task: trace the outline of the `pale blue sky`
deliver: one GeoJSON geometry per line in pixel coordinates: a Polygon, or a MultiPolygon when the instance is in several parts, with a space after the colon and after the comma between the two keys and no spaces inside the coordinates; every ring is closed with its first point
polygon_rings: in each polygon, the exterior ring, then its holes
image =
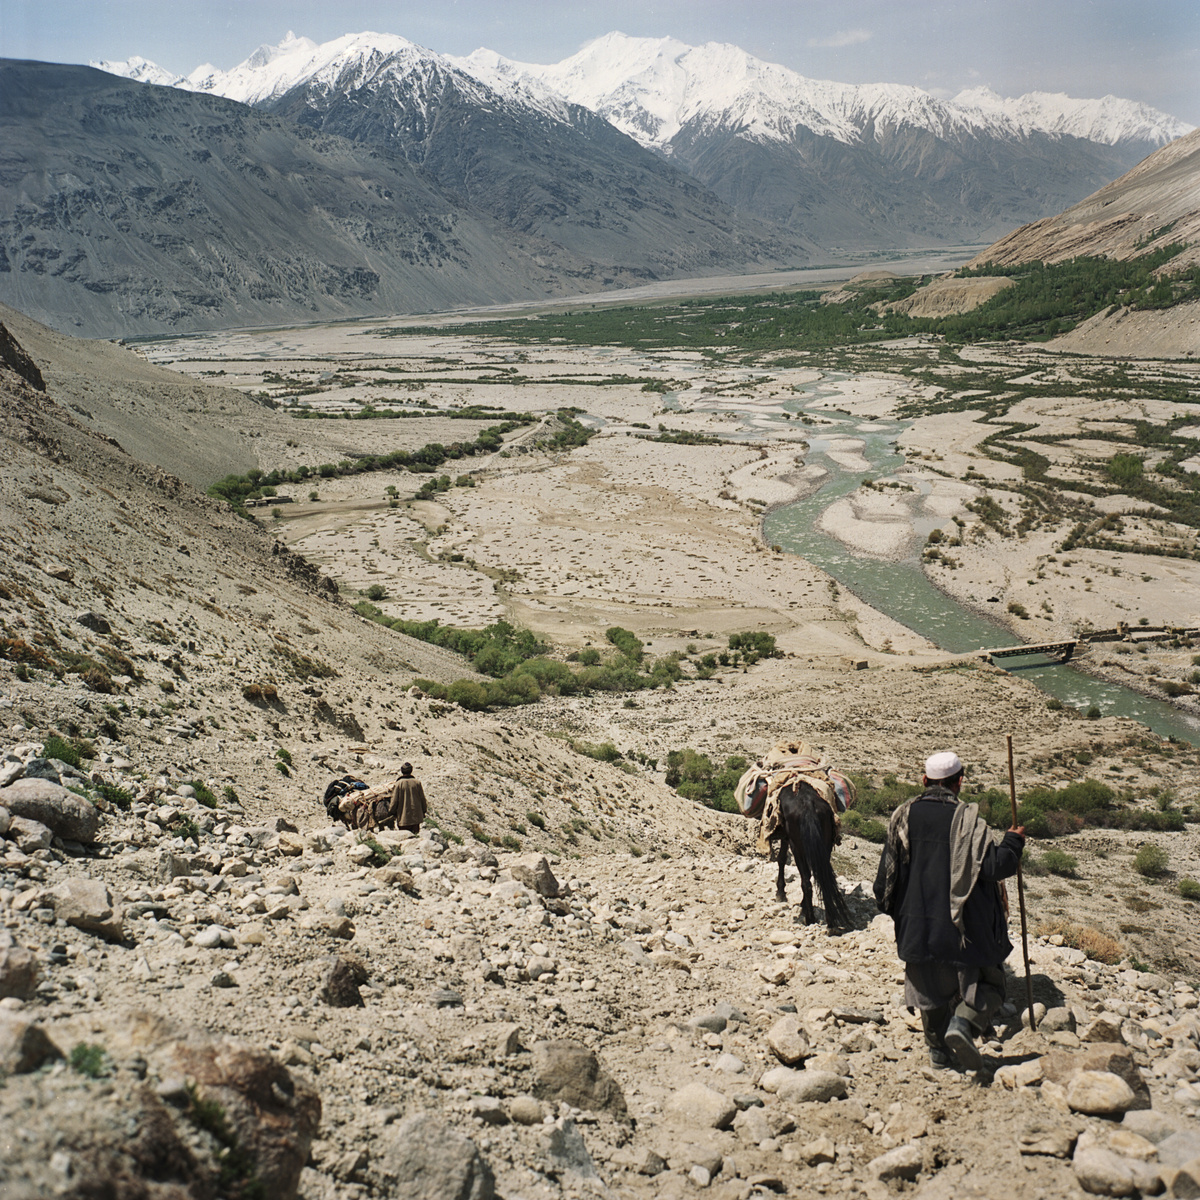
{"type": "Polygon", "coordinates": [[[944,96],[983,83],[1008,96],[1032,90],[1064,91],[1076,96],[1118,95],[1144,101],[1194,124],[1200,124],[1200,0],[836,0],[598,0],[586,5],[555,0],[212,0],[0,0],[0,55],[71,63],[141,55],[181,74],[206,61],[229,69],[264,42],[277,43],[289,29],[320,41],[364,29],[399,34],[441,53],[463,54],[483,45],[515,59],[552,63],[572,53],[586,41],[615,29],[637,36],[672,36],[687,42],[724,41],[818,79],[914,84],[944,96]]]}

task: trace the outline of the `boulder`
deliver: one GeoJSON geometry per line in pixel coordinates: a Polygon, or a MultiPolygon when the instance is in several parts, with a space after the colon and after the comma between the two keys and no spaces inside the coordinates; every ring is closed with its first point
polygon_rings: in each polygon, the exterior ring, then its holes
{"type": "Polygon", "coordinates": [[[44,896],[50,903],[57,919],[65,920],[68,925],[113,941],[120,941],[124,935],[124,910],[114,906],[113,898],[107,886],[102,880],[81,876],[67,879],[45,892],[44,896]]]}
{"type": "Polygon", "coordinates": [[[14,816],[10,819],[7,836],[23,854],[32,854],[39,850],[48,849],[53,841],[52,831],[45,825],[35,820],[19,816],[14,816]]]}
{"type": "Polygon", "coordinates": [[[0,806],[6,807],[14,817],[22,817],[42,823],[61,839],[87,844],[94,841],[100,827],[100,813],[91,803],[56,783],[46,780],[21,778],[0,790],[0,806]]]}
{"type": "Polygon", "coordinates": [[[1104,1043],[1123,1044],[1125,1040],[1121,1027],[1121,1021],[1113,1015],[1100,1015],[1077,1031],[1082,1042],[1089,1043],[1104,1043]]]}
{"type": "Polygon", "coordinates": [[[564,1101],[573,1107],[591,1111],[606,1111],[616,1116],[625,1116],[626,1104],[621,1088],[602,1068],[595,1054],[580,1043],[564,1039],[537,1043],[533,1047],[534,1096],[539,1100],[564,1101]]]}
{"type": "Polygon", "coordinates": [[[344,940],[351,940],[355,934],[355,927],[348,917],[328,911],[309,911],[301,921],[301,928],[307,930],[323,933],[344,940]]]}
{"type": "Polygon", "coordinates": [[[528,1126],[541,1125],[544,1114],[541,1104],[530,1095],[520,1095],[513,1098],[509,1103],[508,1114],[511,1121],[519,1125],[528,1126]]]}
{"type": "Polygon", "coordinates": [[[0,929],[0,999],[11,997],[28,1000],[35,994],[39,976],[39,964],[36,955],[26,948],[18,945],[5,929],[0,929]]]}
{"type": "Polygon", "coordinates": [[[581,1133],[573,1120],[566,1119],[549,1129],[544,1137],[542,1147],[546,1157],[556,1173],[565,1173],[583,1179],[598,1180],[598,1175],[581,1133]]]}
{"type": "Polygon", "coordinates": [[[36,1070],[48,1060],[62,1058],[62,1053],[46,1034],[42,1028],[24,1015],[0,1008],[0,1080],[9,1075],[23,1074],[36,1070]]]}
{"type": "Polygon", "coordinates": [[[676,1091],[666,1102],[666,1112],[690,1124],[702,1128],[725,1129],[731,1125],[738,1110],[734,1102],[723,1094],[698,1081],[676,1091]]]}
{"type": "Polygon", "coordinates": [[[779,1060],[788,1066],[792,1066],[801,1061],[809,1054],[810,1046],[804,1029],[797,1014],[786,1014],[772,1025],[767,1034],[767,1041],[772,1051],[779,1060]]]}
{"type": "Polygon", "coordinates": [[[87,611],[78,615],[75,619],[77,624],[97,634],[106,635],[111,633],[111,625],[104,615],[91,611],[87,611]]]}
{"type": "Polygon", "coordinates": [[[1133,1106],[1135,1098],[1133,1091],[1124,1080],[1111,1072],[1083,1070],[1075,1074],[1066,1085],[1067,1102],[1072,1110],[1086,1115],[1112,1117],[1121,1116],[1133,1106]]]}
{"type": "Polygon", "coordinates": [[[1148,1109],[1152,1106],[1149,1089],[1129,1050],[1112,1044],[1102,1043],[1081,1051],[1056,1050],[1040,1058],[1045,1080],[1066,1087],[1074,1076],[1081,1071],[1107,1072],[1122,1078],[1133,1093],[1133,1101],[1128,1107],[1132,1109],[1148,1109]]]}
{"type": "Polygon", "coordinates": [[[511,877],[543,897],[553,899],[559,895],[560,885],[553,874],[546,858],[540,855],[530,855],[514,862],[510,868],[511,877]]]}
{"type": "Polygon", "coordinates": [[[427,1113],[410,1117],[397,1126],[384,1143],[377,1164],[392,1184],[386,1194],[399,1200],[493,1200],[495,1194],[493,1173],[472,1141],[458,1133],[439,1116],[427,1113]]]}

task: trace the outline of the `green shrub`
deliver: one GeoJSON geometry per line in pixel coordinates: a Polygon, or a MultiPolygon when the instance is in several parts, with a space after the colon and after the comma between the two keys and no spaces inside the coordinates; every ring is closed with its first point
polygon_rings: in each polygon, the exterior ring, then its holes
{"type": "Polygon", "coordinates": [[[104,799],[115,807],[124,811],[128,811],[132,805],[133,799],[132,793],[114,784],[103,781],[96,785],[96,789],[104,799]]]}
{"type": "Polygon", "coordinates": [[[522,848],[522,844],[520,840],[511,834],[506,834],[500,839],[500,844],[505,848],[510,850],[519,852],[522,848]]]}
{"type": "Polygon", "coordinates": [[[583,742],[572,742],[572,747],[579,753],[599,761],[612,763],[620,760],[624,757],[619,750],[610,742],[595,744],[583,742]]]}
{"type": "Polygon", "coordinates": [[[734,793],[739,780],[749,764],[742,756],[728,756],[719,770],[708,757],[689,748],[670,751],[666,758],[666,783],[684,797],[721,811],[738,812],[734,793]]]}
{"type": "Polygon", "coordinates": [[[1046,708],[1050,711],[1062,711],[1065,707],[1062,701],[1055,697],[1052,697],[1046,701],[1046,708]]]}
{"type": "Polygon", "coordinates": [[[202,780],[194,779],[187,781],[194,790],[196,802],[205,807],[214,808],[217,806],[216,797],[209,787],[202,780]]]}
{"type": "Polygon", "coordinates": [[[226,804],[235,805],[239,803],[239,799],[238,794],[234,788],[230,785],[225,785],[222,789],[222,796],[226,804]]]}
{"type": "Polygon", "coordinates": [[[1010,601],[1007,606],[1007,611],[1021,619],[1028,619],[1029,615],[1024,605],[1017,601],[1010,601]]]}
{"type": "Polygon", "coordinates": [[[876,818],[865,816],[856,809],[850,809],[841,816],[841,828],[856,837],[878,844],[885,842],[887,837],[887,825],[876,818]]]}
{"type": "Polygon", "coordinates": [[[1166,850],[1154,843],[1146,843],[1139,848],[1134,858],[1133,866],[1138,873],[1146,877],[1159,877],[1167,872],[1169,861],[1169,857],[1166,850]]]}
{"type": "Polygon", "coordinates": [[[1087,710],[1085,715],[1087,719],[1092,720],[1099,719],[1102,715],[1101,711],[1098,706],[1092,704],[1087,710]]]}
{"type": "Polygon", "coordinates": [[[387,589],[381,584],[376,583],[371,585],[366,589],[365,594],[371,601],[379,601],[387,598],[387,589]]]}
{"type": "Polygon", "coordinates": [[[1179,881],[1178,889],[1181,897],[1187,900],[1194,901],[1200,900],[1200,883],[1190,878],[1185,878],[1179,881]]]}
{"type": "Polygon", "coordinates": [[[57,735],[51,735],[45,740],[42,753],[44,758],[59,760],[77,769],[81,766],[82,756],[77,746],[57,735]]]}
{"type": "Polygon", "coordinates": [[[634,663],[641,663],[645,645],[633,633],[620,627],[610,627],[606,632],[606,639],[613,645],[626,657],[634,663]]]}
{"type": "Polygon", "coordinates": [[[1073,856],[1055,848],[1046,850],[1041,856],[1040,863],[1049,873],[1065,877],[1075,877],[1079,861],[1073,856]]]}
{"type": "Polygon", "coordinates": [[[275,753],[275,757],[290,767],[293,765],[293,760],[289,751],[284,748],[278,748],[275,753]]]}
{"type": "Polygon", "coordinates": [[[71,1049],[68,1061],[72,1069],[92,1079],[99,1079],[107,1074],[107,1053],[101,1045],[79,1042],[71,1049]]]}
{"type": "Polygon", "coordinates": [[[544,831],[546,827],[545,818],[539,813],[529,810],[526,814],[526,818],[530,824],[544,831]]]}

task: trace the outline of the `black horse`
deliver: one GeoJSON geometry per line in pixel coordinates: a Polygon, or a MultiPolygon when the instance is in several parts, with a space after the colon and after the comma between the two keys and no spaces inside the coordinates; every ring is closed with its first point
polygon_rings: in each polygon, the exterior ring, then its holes
{"type": "Polygon", "coordinates": [[[802,915],[806,925],[814,922],[812,877],[814,876],[821,894],[827,926],[831,931],[839,925],[850,926],[851,916],[831,864],[831,854],[836,832],[834,815],[830,807],[810,785],[800,781],[796,786],[783,789],[780,793],[780,826],[771,840],[779,839],[777,901],[786,902],[784,875],[790,845],[802,882],[802,915]]]}

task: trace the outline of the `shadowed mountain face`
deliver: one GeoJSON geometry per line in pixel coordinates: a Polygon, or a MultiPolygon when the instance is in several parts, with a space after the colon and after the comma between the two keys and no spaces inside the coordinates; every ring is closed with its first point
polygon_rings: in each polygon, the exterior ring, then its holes
{"type": "MultiPolygon", "coordinates": [[[[581,181],[550,156],[544,192],[521,204],[529,179],[511,178],[507,200],[492,203],[496,217],[469,204],[470,196],[498,191],[503,181],[475,187],[480,175],[463,141],[440,157],[457,159],[463,187],[451,196],[435,176],[454,184],[454,171],[445,160],[437,173],[413,164],[387,146],[358,143],[216,97],[126,81],[89,68],[5,61],[0,72],[0,299],[55,325],[98,336],[414,311],[586,291],[662,273],[735,268],[770,250],[762,241],[745,248],[731,230],[732,214],[702,189],[663,166],[652,190],[622,176],[613,159],[576,221],[593,235],[574,250],[542,235],[558,215],[575,207],[581,181]],[[520,225],[498,219],[507,210],[520,225]]],[[[435,118],[450,124],[462,118],[451,102],[435,118]]]]}
{"type": "Polygon", "coordinates": [[[787,140],[752,141],[699,120],[679,132],[671,142],[672,160],[736,209],[800,232],[827,247],[954,244],[998,237],[1035,213],[1062,208],[1088,189],[1095,189],[1138,161],[1153,148],[1143,143],[1109,146],[1076,138],[1033,133],[1016,142],[960,130],[939,136],[925,129],[882,125],[868,127],[861,140],[849,143],[800,128],[787,140]]]}
{"type": "Polygon", "coordinates": [[[768,226],[752,216],[739,216],[708,190],[580,105],[565,105],[556,118],[487,90],[481,83],[429,57],[418,71],[379,72],[369,84],[354,86],[352,73],[360,69],[357,62],[346,69],[351,81],[303,83],[262,107],[306,126],[400,154],[443,190],[514,230],[546,239],[581,257],[646,280],[681,274],[712,274],[732,264],[751,267],[804,260],[800,239],[768,226]]]}

